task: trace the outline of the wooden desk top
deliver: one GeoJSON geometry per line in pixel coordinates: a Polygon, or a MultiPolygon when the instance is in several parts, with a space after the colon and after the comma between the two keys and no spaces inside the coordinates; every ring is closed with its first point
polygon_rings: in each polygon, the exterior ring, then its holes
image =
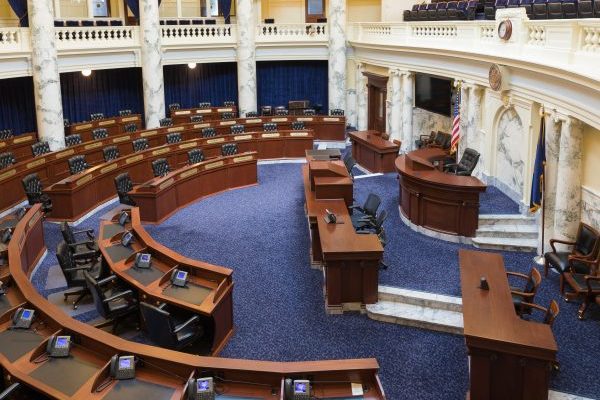
{"type": "Polygon", "coordinates": [[[131,115],[123,116],[105,117],[105,118],[93,121],[86,121],[74,123],[68,126],[69,134],[74,134],[84,130],[88,130],[94,128],[101,128],[121,123],[125,123],[136,122],[141,120],[141,114],[133,114],[131,115]]]}
{"type": "Polygon", "coordinates": [[[530,357],[554,361],[557,350],[557,345],[550,326],[540,323],[525,321],[518,317],[514,308],[502,256],[501,254],[461,249],[459,254],[462,293],[463,301],[464,335],[468,346],[517,354],[529,355],[530,357]],[[488,291],[479,289],[480,277],[486,277],[490,287],[488,291]]]}
{"type": "Polygon", "coordinates": [[[390,141],[383,139],[378,131],[372,130],[368,130],[366,131],[360,131],[350,132],[349,135],[351,139],[356,140],[374,149],[380,153],[388,153],[399,152],[400,146],[390,141]]]}

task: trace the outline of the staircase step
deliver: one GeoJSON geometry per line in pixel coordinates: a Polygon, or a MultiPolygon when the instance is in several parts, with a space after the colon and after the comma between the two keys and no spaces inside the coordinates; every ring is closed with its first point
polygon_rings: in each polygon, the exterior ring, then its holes
{"type": "Polygon", "coordinates": [[[477,236],[472,239],[472,243],[475,247],[483,249],[514,251],[535,252],[537,249],[538,239],[505,238],[489,237],[481,237],[477,236]]]}
{"type": "Polygon", "coordinates": [[[432,293],[418,291],[400,288],[380,285],[378,291],[379,300],[382,301],[400,303],[437,309],[458,312],[462,312],[462,299],[458,297],[449,296],[432,293]]]}
{"type": "Polygon", "coordinates": [[[487,224],[481,225],[481,223],[476,232],[476,237],[486,237],[509,238],[537,239],[538,235],[538,229],[537,225],[533,225],[527,224],[528,225],[508,224],[487,224]]]}
{"type": "Polygon", "coordinates": [[[366,306],[367,314],[370,318],[379,321],[443,332],[461,335],[463,334],[463,318],[462,313],[458,312],[445,310],[389,301],[379,301],[378,303],[366,306]]]}
{"type": "Polygon", "coordinates": [[[479,225],[504,225],[508,224],[515,225],[537,225],[535,217],[531,217],[518,214],[481,214],[479,217],[479,225]]]}

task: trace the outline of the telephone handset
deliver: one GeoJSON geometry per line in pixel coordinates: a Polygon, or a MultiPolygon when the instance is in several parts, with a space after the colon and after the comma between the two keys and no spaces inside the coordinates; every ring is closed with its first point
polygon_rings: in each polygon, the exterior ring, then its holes
{"type": "Polygon", "coordinates": [[[215,398],[214,382],[212,376],[207,378],[202,378],[194,379],[192,378],[188,380],[186,400],[214,400],[215,398]]]}
{"type": "Polygon", "coordinates": [[[134,356],[122,356],[114,355],[111,359],[109,373],[111,377],[118,380],[122,380],[131,379],[135,378],[135,360],[134,356]]]}
{"type": "Polygon", "coordinates": [[[137,253],[135,259],[134,265],[136,268],[143,269],[149,269],[151,266],[151,254],[147,253],[137,253]]]}
{"type": "Polygon", "coordinates": [[[33,321],[34,317],[35,311],[31,309],[26,309],[20,306],[13,315],[12,320],[12,329],[29,329],[33,321]]]}
{"type": "Polygon", "coordinates": [[[325,221],[329,224],[334,224],[337,222],[337,218],[335,214],[328,209],[325,209],[326,215],[324,218],[325,218],[325,221]]]}
{"type": "Polygon", "coordinates": [[[176,268],[172,271],[170,280],[173,286],[184,287],[186,286],[188,279],[188,272],[180,270],[176,268]]]}
{"type": "Polygon", "coordinates": [[[50,357],[57,358],[68,357],[69,355],[71,343],[71,336],[56,336],[52,335],[49,339],[47,343],[46,351],[50,357]]]}

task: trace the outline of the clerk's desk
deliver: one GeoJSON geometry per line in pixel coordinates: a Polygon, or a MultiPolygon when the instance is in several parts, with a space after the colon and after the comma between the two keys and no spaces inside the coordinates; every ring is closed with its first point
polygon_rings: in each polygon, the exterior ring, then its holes
{"type": "Polygon", "coordinates": [[[448,157],[447,153],[437,148],[428,148],[413,151],[407,154],[399,156],[394,163],[399,174],[399,199],[402,217],[407,219],[414,224],[433,230],[448,234],[469,237],[474,237],[478,226],[479,210],[479,195],[486,190],[486,185],[474,176],[458,176],[440,171],[433,163],[448,157]]]}
{"type": "Polygon", "coordinates": [[[469,352],[470,389],[466,399],[473,400],[547,400],[552,363],[556,360],[557,346],[550,325],[523,320],[516,315],[501,254],[460,249],[459,253],[465,341],[469,352]],[[490,285],[488,291],[479,288],[481,277],[485,277],[490,285]]]}
{"type": "Polygon", "coordinates": [[[352,143],[352,152],[355,159],[361,166],[372,172],[377,173],[394,172],[394,162],[398,154],[400,147],[399,145],[388,140],[383,139],[380,132],[372,130],[366,131],[357,131],[349,133],[349,137],[352,143]]]}
{"type": "Polygon", "coordinates": [[[335,360],[300,362],[274,362],[197,356],[128,341],[73,319],[39,294],[29,280],[34,268],[46,250],[40,205],[34,205],[18,223],[9,246],[10,272],[8,293],[0,298],[0,364],[4,379],[0,380],[0,390],[17,381],[50,399],[99,400],[182,400],[188,378],[213,376],[225,395],[247,398],[283,400],[283,382],[286,377],[315,380],[314,393],[318,398],[351,397],[351,382],[362,384],[365,389],[364,400],[384,400],[385,396],[377,374],[379,367],[376,359],[335,360]],[[71,334],[73,343],[71,358],[36,363],[32,361],[45,351],[47,341],[52,334],[71,334]],[[135,379],[126,381],[107,381],[110,357],[117,354],[134,355],[138,360],[135,379]],[[18,306],[35,309],[34,330],[9,330],[10,320],[18,306]],[[109,383],[103,390],[98,390],[104,381],[109,383]]]}
{"type": "Polygon", "coordinates": [[[320,180],[324,179],[328,181],[332,179],[340,181],[348,179],[351,187],[352,183],[342,161],[309,161],[303,168],[303,177],[305,192],[305,204],[311,238],[311,260],[313,265],[322,265],[324,270],[325,284],[326,308],[329,312],[338,313],[347,310],[358,310],[364,308],[366,304],[376,303],[378,299],[378,281],[379,263],[383,255],[383,248],[377,235],[361,235],[356,233],[352,224],[348,208],[352,203],[352,199],[344,199],[344,191],[329,190],[323,193],[330,193],[332,197],[316,197],[320,180]],[[330,224],[325,222],[326,209],[334,213],[340,223],[330,224]]]}

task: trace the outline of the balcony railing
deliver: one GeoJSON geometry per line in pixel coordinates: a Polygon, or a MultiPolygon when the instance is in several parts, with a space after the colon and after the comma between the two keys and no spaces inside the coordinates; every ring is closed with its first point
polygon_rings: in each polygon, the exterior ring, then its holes
{"type": "Polygon", "coordinates": [[[181,25],[161,26],[162,38],[162,42],[163,46],[195,45],[225,44],[235,44],[237,40],[236,25],[229,24],[225,25],[181,25]]]}
{"type": "Polygon", "coordinates": [[[0,52],[12,53],[15,52],[31,52],[30,48],[29,29],[25,28],[13,27],[6,28],[0,28],[0,52]]]}
{"type": "Polygon", "coordinates": [[[138,27],[134,26],[119,26],[117,27],[65,27],[55,28],[56,44],[58,50],[86,49],[105,48],[136,47],[139,46],[138,27]]]}
{"type": "Polygon", "coordinates": [[[257,26],[256,33],[256,42],[261,43],[290,42],[316,42],[326,43],[328,40],[327,24],[310,23],[308,24],[262,24],[257,26]]]}

